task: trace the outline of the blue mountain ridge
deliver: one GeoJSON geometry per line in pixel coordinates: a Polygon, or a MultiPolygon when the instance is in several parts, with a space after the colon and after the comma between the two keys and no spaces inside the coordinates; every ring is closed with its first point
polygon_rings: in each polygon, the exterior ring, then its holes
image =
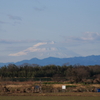
{"type": "Polygon", "coordinates": [[[34,58],[33,58],[29,60],[24,60],[14,63],[0,63],[0,66],[2,66],[10,64],[21,65],[26,63],[29,64],[36,64],[41,66],[50,65],[60,65],[61,66],[65,64],[66,65],[76,65],[74,64],[78,65],[76,64],[82,65],[86,65],[84,66],[91,65],[100,65],[100,55],[90,55],[92,56],[80,57],[76,57],[66,58],[62,58],[50,57],[42,59],[34,58]]]}

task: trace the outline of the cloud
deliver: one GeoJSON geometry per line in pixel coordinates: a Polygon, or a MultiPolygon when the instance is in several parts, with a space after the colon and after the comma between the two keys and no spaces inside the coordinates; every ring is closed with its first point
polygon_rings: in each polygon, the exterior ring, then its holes
{"type": "MultiPolygon", "coordinates": [[[[48,44],[51,44],[46,42],[41,42],[39,43],[38,43],[34,45],[33,46],[26,49],[17,53],[11,54],[8,55],[11,56],[19,56],[26,55],[31,52],[41,52],[46,51],[46,48],[43,47],[41,48],[38,47],[48,44]]],[[[53,49],[54,51],[54,48],[53,49]]]]}
{"type": "Polygon", "coordinates": [[[37,42],[41,42],[38,40],[33,40],[35,39],[31,40],[12,40],[4,39],[0,39],[0,43],[6,44],[10,44],[21,43],[28,43],[37,42]]]}
{"type": "Polygon", "coordinates": [[[19,43],[20,41],[13,40],[1,39],[0,38],[0,43],[10,44],[13,43],[19,43]]]}
{"type": "Polygon", "coordinates": [[[48,44],[45,42],[40,42],[42,43],[38,43],[33,46],[36,47],[37,47],[41,45],[48,44]]]}
{"type": "Polygon", "coordinates": [[[26,55],[28,53],[26,52],[22,51],[14,54],[9,54],[9,56],[17,56],[26,55]]]}
{"type": "Polygon", "coordinates": [[[32,8],[36,11],[44,11],[47,7],[43,4],[42,4],[41,0],[36,0],[33,2],[35,2],[37,6],[35,6],[32,8]]]}
{"type": "Polygon", "coordinates": [[[78,43],[85,42],[92,42],[99,41],[100,39],[100,34],[96,32],[87,32],[83,33],[83,36],[81,37],[74,37],[76,36],[69,37],[63,37],[65,38],[65,42],[67,43],[71,43],[75,42],[73,43],[78,42],[78,43]]]}
{"type": "Polygon", "coordinates": [[[0,20],[0,24],[9,24],[9,22],[1,21],[0,20]]]}
{"type": "Polygon", "coordinates": [[[21,22],[22,18],[18,16],[8,15],[9,19],[16,20],[20,20],[21,22]]]}
{"type": "Polygon", "coordinates": [[[5,22],[4,21],[0,21],[0,24],[5,24],[5,22]]]}
{"type": "Polygon", "coordinates": [[[80,38],[85,41],[86,41],[99,40],[100,40],[100,34],[98,33],[91,32],[88,32],[84,33],[84,36],[80,38]]]}
{"type": "Polygon", "coordinates": [[[34,10],[39,11],[43,11],[47,8],[45,7],[39,7],[41,8],[37,7],[32,7],[34,8],[34,10]]]}

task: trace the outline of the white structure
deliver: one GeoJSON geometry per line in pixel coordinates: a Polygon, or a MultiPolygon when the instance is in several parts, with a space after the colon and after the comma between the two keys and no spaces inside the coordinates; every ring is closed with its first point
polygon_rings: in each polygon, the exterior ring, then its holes
{"type": "Polygon", "coordinates": [[[62,89],[66,89],[66,85],[62,85],[62,89]]]}

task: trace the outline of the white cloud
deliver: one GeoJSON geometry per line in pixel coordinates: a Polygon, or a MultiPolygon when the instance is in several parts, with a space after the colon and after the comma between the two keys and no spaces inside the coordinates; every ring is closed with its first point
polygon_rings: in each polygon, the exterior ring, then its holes
{"type": "MultiPolygon", "coordinates": [[[[38,43],[34,45],[33,46],[26,49],[17,53],[11,54],[8,55],[11,56],[19,56],[26,55],[31,52],[42,52],[46,51],[46,48],[42,47],[39,47],[47,44],[51,44],[46,42],[41,42],[39,43],[38,43]]],[[[55,50],[53,47],[51,50],[55,50]]],[[[53,41],[52,43],[54,43],[53,41]]]]}
{"type": "Polygon", "coordinates": [[[100,41],[100,34],[98,33],[91,32],[88,32],[84,33],[84,36],[80,38],[83,40],[86,41],[98,40],[99,39],[100,41]]]}
{"type": "Polygon", "coordinates": [[[41,43],[37,43],[37,44],[33,46],[36,47],[37,47],[41,45],[47,44],[47,42],[42,42],[41,43]]]}
{"type": "Polygon", "coordinates": [[[27,55],[27,52],[23,51],[13,54],[9,54],[9,56],[18,56],[27,55]]]}
{"type": "Polygon", "coordinates": [[[79,42],[77,43],[86,42],[92,42],[99,41],[100,39],[100,34],[96,32],[87,32],[83,33],[83,36],[82,37],[78,37],[72,36],[74,37],[63,37],[65,38],[65,42],[70,43],[74,43],[72,42],[76,43],[79,42]]]}

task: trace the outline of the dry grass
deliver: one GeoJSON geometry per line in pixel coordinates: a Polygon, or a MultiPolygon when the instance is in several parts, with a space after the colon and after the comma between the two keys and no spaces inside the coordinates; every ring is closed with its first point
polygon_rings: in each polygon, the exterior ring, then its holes
{"type": "Polygon", "coordinates": [[[93,86],[97,88],[100,88],[100,84],[93,84],[90,86],[93,86]]]}
{"type": "Polygon", "coordinates": [[[51,88],[51,91],[55,92],[55,93],[48,94],[45,92],[47,94],[41,93],[42,94],[37,93],[37,94],[36,93],[34,94],[32,91],[33,86],[37,84],[38,86],[40,82],[39,81],[35,82],[37,81],[33,82],[34,81],[23,82],[13,82],[7,81],[9,82],[0,82],[0,86],[3,87],[7,86],[5,87],[7,88],[11,91],[6,93],[4,91],[3,93],[1,89],[0,91],[1,91],[0,95],[50,95],[54,94],[52,95],[57,95],[55,94],[56,92],[58,96],[59,95],[67,95],[71,96],[70,95],[74,96],[75,94],[75,96],[78,95],[84,95],[84,96],[88,94],[89,96],[94,95],[94,96],[96,95],[100,95],[100,93],[92,92],[93,89],[100,88],[100,84],[90,84],[86,85],[80,84],[42,84],[43,87],[44,85],[44,89],[47,89],[48,87],[48,90],[45,90],[49,92],[51,88]],[[66,85],[67,87],[66,91],[64,92],[67,92],[62,94],[61,92],[62,92],[62,85],[66,85]],[[26,92],[24,93],[23,91],[25,90],[26,92]],[[57,92],[59,92],[60,90],[60,93],[57,92]]]}
{"type": "Polygon", "coordinates": [[[24,87],[28,87],[32,85],[26,84],[23,85],[6,85],[7,88],[17,88],[24,87]]]}

